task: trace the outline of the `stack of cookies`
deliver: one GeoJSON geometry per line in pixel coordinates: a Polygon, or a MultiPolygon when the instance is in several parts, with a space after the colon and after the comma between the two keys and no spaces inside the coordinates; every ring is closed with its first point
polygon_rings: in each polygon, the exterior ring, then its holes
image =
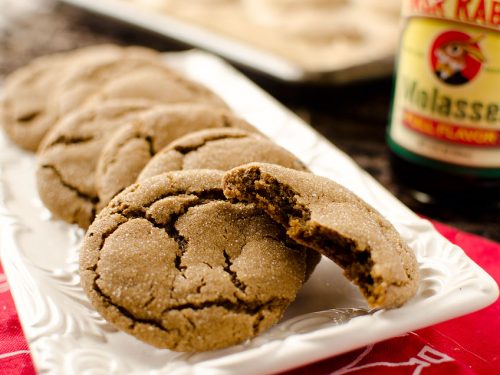
{"type": "Polygon", "coordinates": [[[212,350],[240,343],[262,332],[277,322],[311,273],[323,254],[344,269],[346,277],[357,285],[371,307],[394,308],[403,304],[415,294],[418,282],[417,264],[414,255],[389,222],[354,194],[330,180],[312,175],[295,156],[266,137],[250,124],[233,113],[215,93],[166,67],[157,52],[143,48],[103,45],[41,58],[13,73],[7,80],[0,118],[6,134],[21,147],[38,153],[37,181],[40,198],[56,218],[75,224],[87,230],[80,256],[80,270],[82,286],[96,310],[118,328],[156,347],[188,352],[212,350]]]}

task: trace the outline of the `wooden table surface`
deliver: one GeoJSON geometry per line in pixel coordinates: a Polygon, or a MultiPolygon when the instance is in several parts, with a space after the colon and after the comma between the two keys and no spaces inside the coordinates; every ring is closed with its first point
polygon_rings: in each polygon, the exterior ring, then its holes
{"type": "MultiPolygon", "coordinates": [[[[388,151],[385,140],[385,133],[391,94],[391,77],[339,87],[283,84],[252,73],[250,77],[279,100],[302,117],[334,144],[351,156],[354,160],[407,205],[417,212],[428,217],[496,241],[500,241],[500,210],[488,211],[465,212],[439,207],[427,207],[415,204],[406,190],[396,183],[391,173],[388,151]]],[[[5,2],[0,15],[0,80],[15,69],[25,64],[37,56],[96,43],[111,42],[122,44],[136,44],[148,46],[163,51],[183,50],[189,47],[167,39],[63,5],[56,4],[41,12],[10,12],[7,18],[7,0],[0,0],[5,2]]]]}

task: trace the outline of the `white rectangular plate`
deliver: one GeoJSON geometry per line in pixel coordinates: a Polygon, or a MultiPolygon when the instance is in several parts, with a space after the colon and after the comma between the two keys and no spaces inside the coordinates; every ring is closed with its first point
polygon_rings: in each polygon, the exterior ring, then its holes
{"type": "Polygon", "coordinates": [[[471,312],[491,304],[498,297],[498,287],[491,277],[467,257],[461,249],[447,241],[435,231],[430,223],[419,218],[400,203],[350,159],[298,118],[218,58],[199,52],[165,55],[167,63],[215,91],[228,102],[235,111],[277,142],[297,155],[316,173],[334,179],[350,188],[380,211],[394,224],[416,253],[422,278],[418,293],[411,301],[401,308],[358,317],[343,324],[336,324],[331,309],[343,307],[366,307],[358,291],[342,275],[341,270],[330,261],[324,258],[280,323],[269,331],[249,342],[223,350],[196,354],[186,354],[156,349],[116,330],[100,318],[89,305],[79,284],[78,267],[78,248],[84,232],[75,227],[53,219],[38,198],[35,183],[36,162],[34,155],[19,149],[1,135],[0,140],[0,210],[1,238],[0,254],[37,369],[55,374],[126,373],[171,374],[248,374],[277,372],[341,353],[471,312]]]}
{"type": "MultiPolygon", "coordinates": [[[[348,48],[344,46],[331,52],[338,56],[338,62],[332,64],[331,68],[313,69],[308,69],[285,57],[258,47],[250,43],[199,25],[194,22],[178,18],[147,5],[148,1],[142,1],[108,0],[62,0],[62,2],[131,24],[217,54],[229,60],[286,82],[305,82],[342,83],[378,77],[389,76],[392,72],[397,40],[397,24],[394,22],[394,31],[380,36],[373,35],[377,29],[372,27],[367,27],[366,33],[371,36],[365,46],[348,48]]],[[[371,21],[367,20],[365,24],[369,25],[371,21]]]]}

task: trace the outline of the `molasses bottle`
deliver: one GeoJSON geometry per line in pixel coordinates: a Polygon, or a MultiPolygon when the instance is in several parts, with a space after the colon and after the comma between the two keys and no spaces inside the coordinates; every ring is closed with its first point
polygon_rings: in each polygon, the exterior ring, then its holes
{"type": "Polygon", "coordinates": [[[403,185],[409,187],[417,201],[467,208],[491,209],[499,208],[500,198],[500,2],[487,0],[403,0],[403,18],[404,22],[398,59],[392,111],[387,136],[394,176],[403,185]]]}

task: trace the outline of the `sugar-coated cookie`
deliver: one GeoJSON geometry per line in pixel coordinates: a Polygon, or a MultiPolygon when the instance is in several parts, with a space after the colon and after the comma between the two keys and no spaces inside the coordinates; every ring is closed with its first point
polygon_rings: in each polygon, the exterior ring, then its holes
{"type": "Polygon", "coordinates": [[[131,186],[118,195],[99,214],[88,230],[80,254],[80,272],[82,285],[92,304],[103,317],[120,329],[156,347],[189,352],[212,350],[240,343],[264,331],[279,320],[287,306],[294,300],[306,274],[306,251],[302,248],[292,248],[284,243],[284,230],[253,205],[244,203],[235,203],[225,199],[221,188],[222,172],[210,170],[190,170],[159,175],[131,186]]]}
{"type": "Polygon", "coordinates": [[[205,105],[185,104],[178,104],[169,106],[160,107],[141,116],[131,123],[123,127],[114,133],[104,148],[99,160],[96,177],[98,193],[101,207],[105,206],[117,193],[136,181],[139,174],[152,157],[171,142],[191,132],[202,129],[215,128],[238,128],[253,132],[258,132],[255,128],[244,120],[223,109],[205,105]]]}
{"type": "Polygon", "coordinates": [[[340,265],[344,270],[346,277],[354,282],[360,289],[371,307],[391,308],[400,306],[410,299],[416,292],[419,278],[418,265],[414,254],[392,225],[374,209],[347,189],[326,178],[274,165],[260,163],[254,163],[238,167],[226,173],[223,184],[224,193],[226,197],[246,202],[252,202],[269,214],[274,220],[284,226],[289,237],[298,243],[320,252],[340,265]]]}
{"type": "Polygon", "coordinates": [[[77,66],[82,67],[87,64],[99,61],[115,60],[126,54],[140,54],[152,58],[159,55],[152,51],[137,47],[121,47],[114,45],[97,45],[66,52],[40,57],[15,71],[7,77],[3,91],[4,98],[0,105],[0,122],[9,137],[22,148],[32,151],[36,151],[43,137],[47,132],[57,121],[58,115],[50,106],[51,101],[56,100],[52,97],[72,67],[77,66]]]}
{"type": "Polygon", "coordinates": [[[139,180],[170,171],[194,169],[213,169],[225,171],[237,166],[253,162],[263,162],[277,164],[299,170],[307,170],[297,157],[264,136],[239,129],[224,128],[226,129],[209,129],[191,133],[173,142],[158,153],[145,167],[139,176],[139,180]]]}
{"type": "Polygon", "coordinates": [[[84,228],[88,227],[95,215],[99,201],[96,189],[95,176],[96,165],[103,147],[110,135],[120,127],[133,120],[138,114],[147,111],[156,104],[148,101],[130,100],[121,100],[107,103],[96,107],[79,110],[72,113],[56,124],[43,140],[38,153],[37,184],[39,195],[46,207],[57,217],[70,223],[75,223],[84,228]]]}
{"type": "Polygon", "coordinates": [[[87,64],[83,67],[75,66],[64,78],[58,87],[52,107],[61,117],[77,108],[100,104],[110,100],[123,99],[145,99],[166,104],[179,103],[201,103],[224,108],[228,108],[223,100],[206,87],[183,76],[171,69],[160,59],[152,59],[135,53],[124,56],[119,59],[111,59],[103,61],[97,61],[93,64],[87,64]]]}

